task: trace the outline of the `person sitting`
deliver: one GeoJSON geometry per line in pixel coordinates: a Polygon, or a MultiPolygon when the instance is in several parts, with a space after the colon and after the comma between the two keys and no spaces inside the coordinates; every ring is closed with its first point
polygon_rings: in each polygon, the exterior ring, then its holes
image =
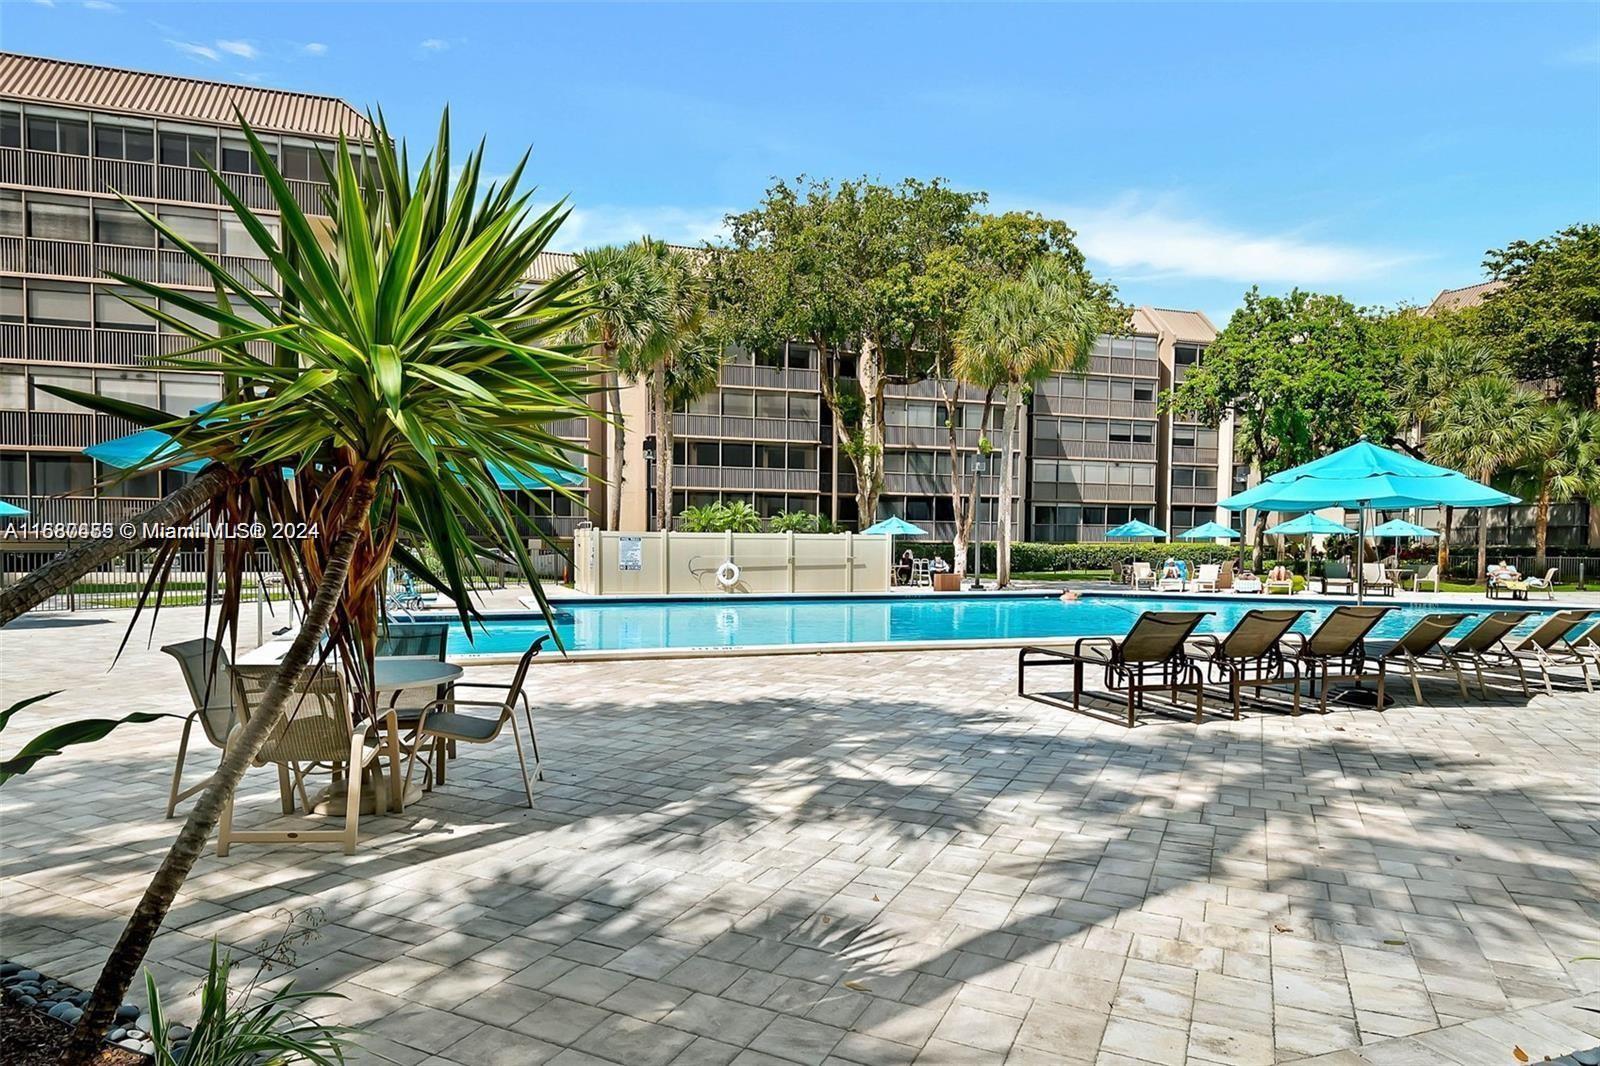
{"type": "Polygon", "coordinates": [[[911,549],[906,549],[900,558],[896,570],[897,582],[902,585],[909,584],[912,576],[914,555],[911,549]]]}
{"type": "Polygon", "coordinates": [[[948,573],[951,569],[950,564],[941,556],[935,556],[930,563],[930,572],[937,574],[948,573]]]}

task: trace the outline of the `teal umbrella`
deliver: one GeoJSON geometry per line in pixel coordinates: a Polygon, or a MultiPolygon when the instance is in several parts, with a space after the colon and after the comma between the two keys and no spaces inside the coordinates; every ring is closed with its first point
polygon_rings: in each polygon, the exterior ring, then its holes
{"type": "Polygon", "coordinates": [[[0,500],[0,517],[14,517],[27,515],[29,512],[24,509],[0,500]]]}
{"type": "Polygon", "coordinates": [[[892,536],[907,535],[912,536],[925,535],[925,530],[896,516],[891,516],[878,522],[862,531],[862,535],[885,535],[892,536]]]}
{"type": "Polygon", "coordinates": [[[1159,528],[1144,522],[1135,520],[1117,526],[1107,530],[1104,536],[1108,539],[1131,539],[1145,537],[1163,537],[1167,535],[1165,530],[1159,528]]]}
{"type": "Polygon", "coordinates": [[[1197,526],[1177,534],[1177,539],[1194,540],[1208,540],[1220,538],[1237,539],[1241,536],[1238,531],[1230,527],[1212,521],[1197,526]]]}
{"type": "Polygon", "coordinates": [[[520,490],[540,490],[555,487],[570,488],[580,486],[586,481],[583,475],[539,464],[533,464],[537,479],[520,474],[497,462],[490,462],[486,465],[491,476],[502,491],[520,490]]]}
{"type": "Polygon", "coordinates": [[[1306,578],[1309,586],[1310,570],[1309,535],[1349,535],[1352,531],[1342,524],[1325,518],[1314,513],[1309,513],[1264,530],[1266,535],[1304,536],[1308,538],[1306,556],[1306,578]]]}
{"type": "Polygon", "coordinates": [[[1431,538],[1439,535],[1435,530],[1400,519],[1396,519],[1386,522],[1367,531],[1367,535],[1376,538],[1431,538]]]}

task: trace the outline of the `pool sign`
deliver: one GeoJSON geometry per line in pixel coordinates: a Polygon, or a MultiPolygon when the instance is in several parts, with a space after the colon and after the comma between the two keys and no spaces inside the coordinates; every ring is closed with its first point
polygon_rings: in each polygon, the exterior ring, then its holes
{"type": "Polygon", "coordinates": [[[618,567],[620,571],[642,571],[642,537],[621,537],[618,541],[618,567]]]}

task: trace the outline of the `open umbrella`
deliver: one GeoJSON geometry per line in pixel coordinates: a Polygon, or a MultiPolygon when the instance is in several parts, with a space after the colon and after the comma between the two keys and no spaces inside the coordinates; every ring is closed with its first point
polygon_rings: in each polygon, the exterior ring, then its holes
{"type": "Polygon", "coordinates": [[[27,515],[29,512],[24,509],[0,500],[0,517],[15,517],[27,515]]]}
{"type": "Polygon", "coordinates": [[[1177,539],[1192,540],[1211,540],[1219,538],[1238,539],[1241,534],[1236,530],[1212,520],[1177,534],[1177,539]]]}
{"type": "Polygon", "coordinates": [[[1347,535],[1353,532],[1341,523],[1332,521],[1314,513],[1308,513],[1269,528],[1264,531],[1266,535],[1307,536],[1306,566],[1306,578],[1309,586],[1310,569],[1309,536],[1314,535],[1347,535]]]}
{"type": "Polygon", "coordinates": [[[1134,539],[1144,537],[1163,537],[1167,535],[1165,530],[1159,528],[1144,522],[1135,520],[1119,525],[1107,530],[1104,536],[1108,539],[1134,539]]]}
{"type": "Polygon", "coordinates": [[[900,535],[917,536],[926,534],[923,529],[896,516],[891,515],[862,531],[862,535],[884,535],[890,537],[890,546],[888,554],[892,578],[895,567],[893,537],[900,535]]]}
{"type": "MultiPolygon", "coordinates": [[[[1270,477],[1257,486],[1223,500],[1220,505],[1232,510],[1309,511],[1333,505],[1358,512],[1358,539],[1365,539],[1366,511],[1442,505],[1479,508],[1514,504],[1519,499],[1484,485],[1459,472],[1425,462],[1395,450],[1377,447],[1364,439],[1347,448],[1270,477]]],[[[1358,603],[1364,598],[1364,583],[1357,572],[1358,603]]]]}
{"type": "Polygon", "coordinates": [[[1393,538],[1395,542],[1395,558],[1397,567],[1399,563],[1399,540],[1407,538],[1428,538],[1437,537],[1438,533],[1433,530],[1402,519],[1394,519],[1368,530],[1366,535],[1375,539],[1393,538]]]}

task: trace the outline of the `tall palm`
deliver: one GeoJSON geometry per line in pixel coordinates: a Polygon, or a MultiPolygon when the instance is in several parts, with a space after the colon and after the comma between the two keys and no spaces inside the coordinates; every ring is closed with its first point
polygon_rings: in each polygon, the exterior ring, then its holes
{"type": "MultiPolygon", "coordinates": [[[[581,350],[556,347],[586,313],[569,274],[530,291],[523,280],[566,216],[561,206],[535,214],[518,188],[522,165],[503,183],[479,189],[483,149],[469,155],[453,182],[447,119],[434,149],[413,176],[405,152],[378,123],[370,159],[341,143],[330,166],[332,224],[321,237],[252,130],[244,131],[282,222],[283,244],[213,170],[212,182],[275,269],[281,290],[264,296],[151,215],[140,213],[214,279],[217,302],[131,278],[117,279],[160,301],[150,314],[194,340],[192,349],[160,362],[169,369],[223,371],[224,398],[204,414],[178,419],[144,408],[144,421],[162,420],[184,451],[210,456],[225,450],[242,475],[212,507],[314,524],[317,532],[301,542],[276,542],[295,593],[307,604],[302,624],[260,705],[235,736],[113,949],[63,1062],[88,1062],[169,907],[215,826],[220,812],[265,741],[318,649],[329,645],[361,698],[370,701],[379,588],[403,532],[434,567],[467,620],[478,538],[518,561],[541,597],[523,539],[533,529],[497,488],[490,463],[527,480],[549,483],[548,470],[574,472],[549,424],[585,411],[597,367],[581,350]],[[278,354],[269,362],[251,354],[248,343],[270,340],[278,354]],[[192,326],[168,306],[212,324],[192,326]]],[[[231,639],[227,614],[218,625],[219,644],[231,639]]],[[[249,565],[243,552],[228,555],[228,567],[249,565]]]]}
{"type": "Polygon", "coordinates": [[[978,293],[964,315],[955,339],[957,375],[964,380],[1004,391],[1004,413],[1002,421],[997,585],[1004,587],[1009,581],[1015,459],[1025,391],[1057,371],[1083,372],[1090,362],[1092,347],[1104,318],[1104,305],[1094,297],[1082,274],[1053,259],[1038,259],[1019,278],[999,280],[978,293]]]}
{"type": "MultiPolygon", "coordinates": [[[[1438,410],[1436,430],[1429,439],[1430,453],[1446,465],[1462,469],[1486,484],[1523,460],[1542,421],[1544,401],[1539,394],[1502,376],[1486,376],[1471,379],[1450,393],[1438,410]]],[[[1477,580],[1484,580],[1487,573],[1488,512],[1485,508],[1478,523],[1477,580]]]]}
{"type": "Polygon", "coordinates": [[[1543,570],[1546,560],[1551,502],[1568,502],[1579,496],[1595,497],[1600,491],[1600,412],[1575,407],[1569,404],[1548,404],[1541,410],[1529,438],[1523,460],[1536,499],[1535,526],[1536,568],[1543,570]]]}
{"type": "Polygon", "coordinates": [[[659,434],[657,452],[657,528],[667,530],[673,528],[672,485],[675,439],[672,412],[716,390],[719,385],[724,358],[724,346],[715,336],[698,332],[676,351],[669,365],[658,371],[658,411],[662,412],[658,424],[662,428],[659,434]]]}
{"type": "Polygon", "coordinates": [[[620,390],[624,380],[636,377],[641,349],[669,325],[671,311],[669,286],[644,242],[624,246],[606,246],[579,253],[576,261],[593,311],[584,322],[579,333],[607,369],[607,386],[602,396],[602,419],[590,421],[590,452],[611,458],[602,478],[590,477],[590,508],[609,529],[620,529],[626,438],[626,426],[620,410],[620,390]],[[606,441],[606,425],[609,421],[611,440],[606,441]]]}

